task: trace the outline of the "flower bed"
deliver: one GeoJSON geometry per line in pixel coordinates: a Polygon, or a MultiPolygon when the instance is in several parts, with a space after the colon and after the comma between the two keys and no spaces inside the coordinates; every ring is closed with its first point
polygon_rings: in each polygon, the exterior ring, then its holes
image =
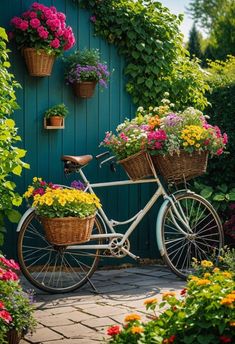
{"type": "Polygon", "coordinates": [[[145,301],[146,308],[152,312],[151,320],[147,322],[142,322],[140,314],[131,314],[126,317],[124,327],[114,326],[108,329],[108,335],[112,336],[108,342],[114,344],[130,344],[145,343],[168,344],[172,343],[177,344],[181,343],[190,344],[204,344],[235,343],[235,276],[234,271],[221,270],[217,267],[214,267],[212,262],[208,261],[202,261],[198,266],[196,270],[197,274],[190,277],[186,287],[181,292],[178,298],[174,292],[168,292],[163,294],[161,302],[154,298],[145,301]],[[156,309],[158,305],[161,315],[157,314],[156,309]],[[160,310],[167,306],[167,310],[160,310]]]}
{"type": "MultiPolygon", "coordinates": [[[[20,271],[17,263],[13,259],[7,260],[4,256],[0,255],[0,344],[8,343],[7,338],[9,334],[15,331],[15,336],[13,337],[19,339],[26,333],[33,330],[36,324],[36,322],[33,316],[34,309],[32,303],[32,294],[24,292],[20,284],[19,278],[16,272],[20,271]]],[[[14,344],[18,344],[15,341],[14,344]]]]}

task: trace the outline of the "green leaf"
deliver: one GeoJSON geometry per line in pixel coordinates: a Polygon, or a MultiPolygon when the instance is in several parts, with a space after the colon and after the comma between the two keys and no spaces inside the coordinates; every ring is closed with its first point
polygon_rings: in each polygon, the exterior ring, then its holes
{"type": "Polygon", "coordinates": [[[8,211],[7,209],[6,214],[10,222],[14,223],[18,223],[19,219],[20,221],[21,215],[18,211],[17,211],[13,209],[9,210],[8,211]]]}
{"type": "Polygon", "coordinates": [[[21,205],[22,201],[22,197],[18,195],[15,195],[15,196],[12,201],[12,203],[13,205],[18,207],[19,206],[21,205]]]}
{"type": "Polygon", "coordinates": [[[153,84],[153,80],[152,79],[148,79],[145,81],[145,85],[150,89],[152,88],[153,84]]]}
{"type": "Polygon", "coordinates": [[[133,50],[132,55],[134,58],[134,59],[138,59],[140,55],[140,53],[136,51],[134,51],[133,50]]]}
{"type": "Polygon", "coordinates": [[[212,187],[208,187],[204,189],[200,192],[200,195],[206,199],[209,199],[211,196],[213,192],[213,191],[212,187]]]}
{"type": "Polygon", "coordinates": [[[8,40],[8,37],[6,33],[5,28],[4,30],[1,26],[0,28],[0,37],[4,39],[4,40],[8,40]]]}
{"type": "Polygon", "coordinates": [[[22,171],[22,167],[19,165],[15,167],[12,171],[15,175],[19,175],[20,176],[22,171]]]}
{"type": "Polygon", "coordinates": [[[217,189],[223,192],[224,193],[226,193],[228,189],[227,185],[225,184],[221,184],[223,185],[219,185],[218,184],[217,189]]]}
{"type": "Polygon", "coordinates": [[[224,201],[225,199],[225,195],[221,194],[216,194],[213,198],[214,201],[224,201]]]}
{"type": "Polygon", "coordinates": [[[10,181],[7,181],[3,183],[4,187],[6,187],[8,189],[13,191],[14,190],[16,185],[14,185],[16,184],[10,181]]]}
{"type": "Polygon", "coordinates": [[[235,192],[229,192],[228,196],[229,194],[229,200],[231,201],[235,201],[235,192]]]}

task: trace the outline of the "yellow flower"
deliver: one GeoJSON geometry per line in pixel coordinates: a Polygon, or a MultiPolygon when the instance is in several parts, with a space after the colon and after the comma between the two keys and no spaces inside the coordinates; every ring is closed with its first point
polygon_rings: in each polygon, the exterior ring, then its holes
{"type": "Polygon", "coordinates": [[[200,279],[196,276],[192,276],[191,279],[192,281],[196,281],[196,282],[200,279]]]}
{"type": "Polygon", "coordinates": [[[205,260],[201,261],[201,266],[204,267],[212,267],[213,265],[214,264],[210,261],[205,260]]]}
{"type": "Polygon", "coordinates": [[[170,297],[176,296],[176,293],[174,292],[168,291],[170,292],[167,292],[163,293],[162,299],[165,300],[170,297]]]}
{"type": "Polygon", "coordinates": [[[151,299],[146,299],[144,302],[145,305],[154,304],[158,302],[157,298],[149,298],[151,299]]]}
{"type": "Polygon", "coordinates": [[[204,278],[207,278],[211,276],[211,274],[209,273],[205,273],[204,276],[204,278]]]}
{"type": "Polygon", "coordinates": [[[232,274],[226,271],[224,271],[223,273],[222,271],[222,275],[226,278],[232,278],[232,274]]]}
{"type": "Polygon", "coordinates": [[[211,283],[210,280],[206,279],[199,279],[196,283],[198,286],[210,284],[211,283]]]}
{"type": "Polygon", "coordinates": [[[219,272],[221,270],[218,268],[214,268],[213,271],[215,273],[219,272]]]}
{"type": "Polygon", "coordinates": [[[131,332],[134,334],[139,334],[143,332],[144,330],[142,327],[138,326],[134,326],[131,328],[131,332]]]}
{"type": "Polygon", "coordinates": [[[38,178],[37,177],[33,177],[33,182],[37,182],[38,178]]]}
{"type": "Polygon", "coordinates": [[[225,259],[221,256],[218,257],[219,261],[223,261],[225,259]]]}
{"type": "Polygon", "coordinates": [[[128,315],[127,315],[124,320],[125,322],[136,321],[141,319],[141,316],[137,314],[133,313],[132,313],[128,315]]]}

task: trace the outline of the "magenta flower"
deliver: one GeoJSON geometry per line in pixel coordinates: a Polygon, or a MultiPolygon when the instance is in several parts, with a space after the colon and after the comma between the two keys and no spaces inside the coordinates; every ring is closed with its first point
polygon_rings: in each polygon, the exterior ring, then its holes
{"type": "Polygon", "coordinates": [[[223,149],[221,148],[219,149],[218,149],[216,153],[218,156],[222,154],[223,153],[223,149]]]}
{"type": "Polygon", "coordinates": [[[36,18],[32,19],[30,21],[30,26],[35,29],[39,27],[41,24],[40,20],[36,18]]]}
{"type": "Polygon", "coordinates": [[[90,21],[94,23],[96,22],[96,15],[95,17],[94,15],[90,17],[90,21]]]}
{"type": "Polygon", "coordinates": [[[19,29],[23,31],[26,31],[28,29],[29,25],[27,21],[26,20],[22,20],[20,24],[19,25],[19,29]]]}
{"type": "Polygon", "coordinates": [[[51,47],[56,49],[60,47],[60,42],[58,38],[56,38],[50,42],[50,45],[51,47]]]}

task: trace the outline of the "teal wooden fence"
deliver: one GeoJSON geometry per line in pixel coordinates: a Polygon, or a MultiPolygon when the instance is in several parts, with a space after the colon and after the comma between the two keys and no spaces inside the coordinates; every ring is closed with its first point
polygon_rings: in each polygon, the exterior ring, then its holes
{"type": "MultiPolygon", "coordinates": [[[[41,0],[42,3],[49,6],[54,5],[59,10],[66,14],[68,25],[72,26],[76,39],[76,45],[73,49],[92,48],[100,49],[102,59],[108,62],[109,69],[113,71],[108,88],[101,92],[97,89],[94,97],[88,100],[80,100],[74,96],[70,87],[65,84],[64,77],[64,68],[62,59],[57,59],[50,77],[39,78],[28,76],[22,56],[13,44],[9,44],[11,51],[10,58],[12,66],[11,70],[22,86],[17,92],[17,97],[20,109],[14,113],[14,117],[22,139],[22,145],[27,151],[26,161],[30,163],[31,168],[23,173],[22,177],[16,179],[19,191],[23,192],[34,176],[39,176],[56,183],[70,183],[74,178],[64,179],[60,157],[64,154],[76,155],[89,154],[95,155],[103,151],[98,147],[107,130],[113,130],[126,117],[133,115],[135,109],[128,94],[125,90],[125,78],[123,74],[123,68],[126,62],[118,54],[116,48],[103,40],[93,35],[92,24],[89,19],[91,15],[88,11],[80,9],[70,0],[41,0]],[[49,107],[62,102],[69,107],[69,114],[65,121],[65,130],[44,130],[43,125],[43,114],[49,107]]],[[[125,219],[133,214],[142,206],[153,190],[150,186],[139,186],[107,189],[107,192],[97,193],[101,197],[103,205],[112,219],[125,219]]],[[[143,257],[156,258],[158,254],[155,242],[155,218],[156,208],[145,218],[131,238],[133,252],[143,257]]],[[[8,30],[10,19],[14,16],[20,15],[34,2],[30,0],[0,0],[0,25],[8,30]]],[[[100,169],[97,162],[93,160],[85,170],[91,182],[125,178],[119,166],[116,174],[112,173],[107,165],[100,169]]],[[[16,250],[16,239],[15,226],[9,226],[6,239],[5,250],[9,256],[15,256],[16,250]]]]}

